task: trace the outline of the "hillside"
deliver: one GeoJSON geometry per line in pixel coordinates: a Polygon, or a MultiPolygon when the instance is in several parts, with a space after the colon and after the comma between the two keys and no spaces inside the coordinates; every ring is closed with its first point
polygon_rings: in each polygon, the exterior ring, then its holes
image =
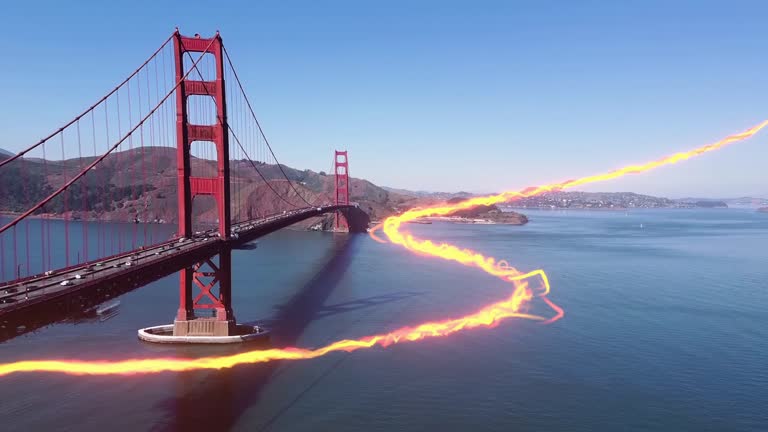
{"type": "MultiPolygon", "coordinates": [[[[104,220],[121,221],[146,220],[156,222],[177,222],[177,187],[175,150],[161,147],[146,147],[142,150],[138,149],[112,154],[68,190],[68,212],[72,218],[97,217],[104,220]]],[[[0,212],[18,212],[26,210],[62,185],[88,163],[92,161],[93,157],[58,161],[20,160],[10,164],[0,171],[0,212]]],[[[233,219],[239,220],[284,210],[290,207],[271,190],[270,186],[297,206],[306,206],[283,176],[278,165],[257,164],[269,185],[261,179],[247,160],[231,162],[231,182],[239,186],[232,191],[233,219]]],[[[384,190],[364,179],[350,178],[350,200],[356,203],[373,218],[383,218],[394,213],[398,205],[413,198],[384,190]]],[[[297,191],[310,203],[332,202],[334,198],[334,176],[307,170],[300,170],[283,166],[287,176],[292,180],[297,191]]],[[[202,223],[213,223],[217,219],[213,198],[197,197],[193,206],[194,218],[202,223]]],[[[193,176],[213,176],[216,171],[214,161],[193,158],[191,162],[193,176]]],[[[59,216],[64,213],[64,201],[55,199],[44,208],[45,213],[59,216]]],[[[307,226],[319,221],[306,221],[307,226]]]]}
{"type": "Polygon", "coordinates": [[[440,192],[418,191],[414,191],[403,189],[392,188],[383,186],[382,188],[390,192],[396,193],[405,196],[420,198],[423,198],[439,200],[447,200],[453,198],[468,198],[475,195],[464,191],[456,192],[440,192]]]}

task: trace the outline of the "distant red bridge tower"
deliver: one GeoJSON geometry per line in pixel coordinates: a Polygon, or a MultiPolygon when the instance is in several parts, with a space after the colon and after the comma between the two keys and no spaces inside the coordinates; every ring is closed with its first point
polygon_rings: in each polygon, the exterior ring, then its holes
{"type": "MultiPolygon", "coordinates": [[[[347,151],[339,151],[335,151],[334,165],[336,194],[335,201],[335,205],[349,205],[349,189],[348,166],[347,151]]],[[[339,231],[344,231],[349,229],[348,223],[344,215],[340,211],[336,211],[335,218],[335,229],[339,231]]]]}

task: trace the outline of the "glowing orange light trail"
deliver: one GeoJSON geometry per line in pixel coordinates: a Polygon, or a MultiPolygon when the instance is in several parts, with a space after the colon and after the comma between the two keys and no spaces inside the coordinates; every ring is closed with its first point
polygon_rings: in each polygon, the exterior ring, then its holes
{"type": "Polygon", "coordinates": [[[638,165],[631,165],[605,173],[563,182],[528,188],[523,191],[506,191],[499,194],[472,198],[455,204],[412,209],[398,216],[391,217],[386,220],[384,226],[386,232],[387,225],[392,226],[422,217],[447,215],[457,210],[466,209],[481,205],[491,205],[511,201],[517,199],[535,196],[544,193],[617,178],[630,174],[640,174],[662,166],[674,164],[721,148],[734,143],[750,138],[768,125],[768,119],[743,132],[731,135],[715,143],[702,146],[687,152],[681,152],[653,161],[638,165]]]}
{"type": "Polygon", "coordinates": [[[385,334],[375,335],[353,340],[341,340],[314,350],[295,348],[256,350],[228,356],[191,359],[173,358],[135,359],[119,361],[91,361],[57,360],[21,361],[16,363],[0,364],[0,376],[21,372],[54,372],[75,375],[122,375],[165,372],[170,371],[177,372],[194,370],[227,368],[240,364],[262,363],[277,360],[294,360],[315,358],[336,351],[350,352],[378,345],[384,347],[401,342],[414,342],[425,338],[445,336],[462,330],[480,327],[492,327],[504,319],[515,317],[541,320],[545,318],[520,312],[523,303],[530,300],[530,291],[521,288],[506,299],[486,306],[474,313],[460,318],[425,323],[412,327],[404,327],[385,334]]]}
{"type": "Polygon", "coordinates": [[[519,281],[534,275],[540,276],[545,289],[539,295],[550,308],[556,312],[555,316],[544,322],[549,323],[560,319],[564,314],[563,310],[546,297],[550,289],[546,274],[542,269],[525,274],[511,267],[504,261],[497,262],[493,257],[488,257],[469,249],[462,249],[447,243],[435,243],[429,240],[419,240],[409,233],[399,231],[402,223],[424,217],[449,215],[457,210],[467,209],[480,205],[490,205],[538,195],[543,193],[616,178],[631,174],[639,174],[662,166],[674,164],[746,139],[754,135],[768,125],[767,120],[743,132],[729,136],[715,143],[702,146],[687,152],[682,152],[640,165],[631,165],[610,172],[552,184],[528,188],[522,191],[508,191],[493,195],[477,197],[453,204],[411,209],[400,215],[387,218],[382,225],[375,227],[371,230],[371,236],[375,236],[375,231],[382,229],[390,241],[420,255],[435,257],[459,263],[466,266],[478,267],[487,273],[512,282],[518,291],[528,289],[519,281]]]}
{"type": "Polygon", "coordinates": [[[491,327],[508,318],[523,318],[537,320],[545,323],[555,321],[563,316],[563,310],[546,297],[551,289],[546,274],[542,269],[524,273],[512,267],[504,260],[499,261],[468,249],[462,249],[450,244],[417,239],[409,233],[402,233],[399,229],[403,222],[423,217],[449,214],[456,210],[499,203],[552,191],[644,172],[662,166],[676,163],[745,139],[749,138],[768,125],[768,120],[744,132],[727,137],[721,141],[644,164],[625,167],[608,173],[531,188],[519,192],[510,191],[495,195],[473,198],[456,204],[409,210],[403,214],[386,219],[383,225],[372,230],[382,228],[389,240],[417,254],[436,257],[479,268],[487,273],[512,283],[514,287],[512,294],[506,299],[486,306],[474,313],[454,319],[423,323],[413,327],[403,327],[388,333],[351,340],[341,340],[317,349],[286,348],[251,351],[234,355],[193,359],[173,358],[154,358],[113,361],[41,360],[0,364],[0,376],[21,372],[52,372],[76,375],[119,375],[228,368],[239,364],[267,362],[277,360],[294,360],[315,358],[332,352],[341,351],[349,352],[379,346],[385,347],[397,343],[445,336],[464,330],[481,327],[491,327]],[[527,313],[526,309],[534,297],[540,297],[554,312],[554,316],[548,317],[527,313]],[[529,287],[528,280],[537,275],[542,285],[535,289],[529,287]]]}

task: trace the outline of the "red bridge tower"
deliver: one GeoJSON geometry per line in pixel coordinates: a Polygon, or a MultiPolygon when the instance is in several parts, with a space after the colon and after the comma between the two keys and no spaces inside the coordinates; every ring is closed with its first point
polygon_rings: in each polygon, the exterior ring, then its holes
{"type": "MultiPolygon", "coordinates": [[[[335,153],[334,163],[335,179],[335,188],[336,192],[335,203],[337,205],[349,205],[349,188],[347,151],[337,151],[335,153]]],[[[339,231],[344,231],[349,229],[348,223],[345,217],[337,209],[335,216],[335,229],[339,231]]]]}
{"type": "MultiPolygon", "coordinates": [[[[207,195],[214,197],[218,212],[218,235],[225,240],[230,234],[229,147],[225,97],[224,64],[222,39],[218,33],[211,39],[181,36],[177,30],[174,39],[176,81],[181,83],[176,92],[177,116],[177,148],[179,236],[188,239],[192,236],[192,202],[196,196],[207,195]],[[192,177],[190,165],[191,144],[196,141],[212,142],[216,146],[217,162],[217,177],[192,177]],[[186,78],[182,81],[186,73],[183,58],[185,53],[203,53],[212,55],[215,60],[216,77],[214,81],[197,81],[186,78]],[[215,101],[217,118],[215,124],[207,125],[190,124],[188,120],[188,96],[210,96],[215,101]]],[[[221,336],[233,334],[235,327],[235,320],[231,305],[231,249],[223,247],[219,252],[217,265],[211,258],[180,271],[180,304],[174,324],[174,336],[198,335],[221,336]],[[199,288],[199,293],[193,297],[193,284],[199,288]]]]}

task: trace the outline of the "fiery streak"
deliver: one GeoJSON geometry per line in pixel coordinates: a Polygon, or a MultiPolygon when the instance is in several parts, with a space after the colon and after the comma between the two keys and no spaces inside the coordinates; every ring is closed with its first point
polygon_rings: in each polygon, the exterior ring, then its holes
{"type": "Polygon", "coordinates": [[[397,244],[416,254],[440,258],[480,269],[513,284],[514,290],[508,298],[486,306],[472,314],[443,321],[428,322],[412,327],[403,327],[388,333],[353,339],[341,340],[316,349],[287,348],[249,351],[235,355],[192,359],[176,358],[154,358],[117,361],[40,360],[0,364],[0,376],[21,372],[54,372],[75,375],[120,375],[228,368],[239,364],[268,362],[278,360],[295,360],[316,358],[337,351],[351,352],[376,346],[385,347],[402,342],[412,342],[428,338],[446,336],[460,331],[481,327],[491,327],[508,318],[525,318],[547,323],[560,319],[564,314],[564,310],[547,298],[551,288],[546,273],[540,269],[524,273],[512,267],[506,262],[449,244],[417,239],[412,234],[399,231],[402,223],[423,217],[449,214],[454,211],[481,205],[490,205],[548,192],[645,172],[666,165],[674,164],[749,138],[768,125],[768,120],[741,133],[729,136],[717,142],[640,165],[632,165],[607,173],[531,188],[521,191],[509,191],[494,195],[473,198],[456,204],[414,209],[387,219],[383,224],[372,229],[371,234],[376,240],[375,231],[382,229],[390,242],[397,244]],[[527,308],[534,297],[539,297],[554,313],[550,318],[527,313],[527,308]],[[537,276],[541,284],[537,289],[529,287],[529,279],[537,276]]]}
{"type": "Polygon", "coordinates": [[[228,356],[191,359],[173,358],[133,359],[113,362],[103,361],[50,360],[24,361],[0,365],[0,376],[18,372],[56,372],[74,375],[123,375],[172,371],[176,372],[205,369],[220,369],[247,363],[259,363],[277,360],[295,360],[316,358],[335,351],[351,352],[372,347],[378,345],[384,347],[402,342],[412,342],[427,338],[444,336],[467,329],[479,327],[490,327],[507,318],[515,317],[541,320],[541,317],[519,312],[521,305],[530,299],[530,291],[524,290],[517,290],[508,298],[484,307],[475,313],[455,319],[423,323],[413,327],[404,327],[385,334],[375,335],[353,340],[341,340],[313,350],[294,348],[256,350],[228,356]]]}
{"type": "Polygon", "coordinates": [[[539,275],[543,283],[543,290],[537,295],[557,314],[543,322],[548,324],[564,317],[564,310],[547,298],[550,288],[546,273],[541,269],[523,274],[502,260],[497,263],[493,257],[488,257],[469,249],[462,249],[447,243],[435,243],[429,240],[419,240],[411,234],[400,230],[402,223],[424,217],[448,215],[457,210],[467,209],[480,205],[490,205],[538,195],[544,193],[617,178],[632,174],[640,174],[662,166],[674,164],[749,138],[768,125],[768,119],[743,132],[731,135],[717,142],[699,147],[687,152],[681,152],[643,164],[627,166],[614,171],[563,182],[528,188],[522,191],[508,191],[493,195],[472,198],[455,204],[411,209],[400,215],[386,219],[381,227],[373,227],[372,233],[381,228],[392,243],[400,245],[410,251],[421,255],[430,256],[456,262],[466,266],[477,267],[487,273],[512,282],[516,291],[529,289],[522,281],[530,276],[539,275]]]}

